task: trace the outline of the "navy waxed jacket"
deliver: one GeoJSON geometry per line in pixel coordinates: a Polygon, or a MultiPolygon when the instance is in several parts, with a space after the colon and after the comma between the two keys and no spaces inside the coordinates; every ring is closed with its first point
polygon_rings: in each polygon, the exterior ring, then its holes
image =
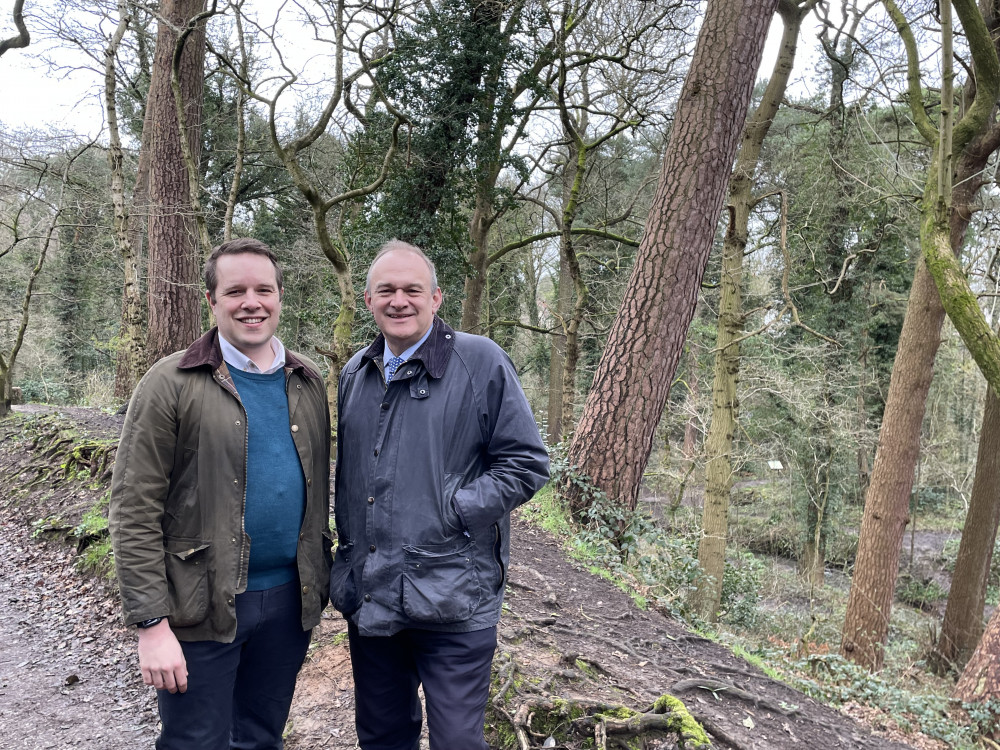
{"type": "Polygon", "coordinates": [[[386,387],[381,365],[385,341],[380,334],[371,346],[355,355],[342,370],[339,386],[335,511],[338,542],[331,573],[331,602],[367,636],[389,635],[408,627],[464,633],[493,626],[499,621],[509,557],[510,512],[533,496],[548,481],[548,457],[511,360],[498,345],[484,337],[456,332],[435,316],[430,336],[386,387]]]}

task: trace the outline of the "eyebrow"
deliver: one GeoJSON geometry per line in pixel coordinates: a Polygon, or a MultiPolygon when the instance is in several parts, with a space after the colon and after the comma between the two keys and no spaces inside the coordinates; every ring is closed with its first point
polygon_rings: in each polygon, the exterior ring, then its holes
{"type": "Polygon", "coordinates": [[[396,285],[389,282],[380,282],[375,285],[375,290],[392,289],[398,288],[405,289],[424,289],[422,282],[416,281],[396,285]]]}

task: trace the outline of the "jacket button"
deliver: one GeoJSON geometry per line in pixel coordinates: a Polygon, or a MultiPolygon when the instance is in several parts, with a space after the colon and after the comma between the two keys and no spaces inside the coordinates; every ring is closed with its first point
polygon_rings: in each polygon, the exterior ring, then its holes
{"type": "Polygon", "coordinates": [[[302,386],[301,384],[297,384],[296,386],[297,390],[301,390],[302,386]]]}
{"type": "Polygon", "coordinates": [[[380,405],[381,409],[385,410],[389,408],[389,403],[387,402],[382,402],[380,405]]]}
{"type": "Polygon", "coordinates": [[[368,497],[367,501],[369,505],[374,504],[374,497],[368,497]]]}
{"type": "Polygon", "coordinates": [[[237,540],[234,536],[231,541],[235,544],[236,542],[237,544],[237,540]]]}
{"type": "Polygon", "coordinates": [[[371,600],[371,595],[369,594],[365,594],[364,597],[364,601],[366,602],[370,602],[371,600]]]}
{"type": "Polygon", "coordinates": [[[375,552],[376,550],[376,546],[371,544],[369,548],[370,552],[375,552]]]}
{"type": "Polygon", "coordinates": [[[407,370],[406,375],[408,376],[412,375],[414,371],[412,370],[407,370]]]}
{"type": "Polygon", "coordinates": [[[446,339],[450,340],[452,337],[452,335],[450,334],[446,334],[445,337],[446,339]]]}
{"type": "Polygon", "coordinates": [[[235,423],[236,426],[240,426],[241,425],[241,421],[240,420],[236,420],[235,423]]]}
{"type": "Polygon", "coordinates": [[[233,482],[235,486],[239,484],[239,482],[238,478],[234,478],[233,482]]]}
{"type": "Polygon", "coordinates": [[[380,450],[376,449],[374,451],[374,456],[378,457],[377,456],[379,455],[379,451],[380,450]]]}
{"type": "Polygon", "coordinates": [[[299,429],[298,425],[294,424],[291,426],[291,430],[293,433],[298,431],[299,429]]]}
{"type": "Polygon", "coordinates": [[[306,480],[306,482],[307,486],[311,486],[312,482],[310,477],[309,479],[306,480]]]}
{"type": "Polygon", "coordinates": [[[302,593],[304,594],[308,594],[309,592],[309,587],[307,586],[303,586],[302,589],[302,593]]]}
{"type": "Polygon", "coordinates": [[[419,392],[420,395],[426,395],[427,391],[424,389],[420,389],[419,392]]]}
{"type": "Polygon", "coordinates": [[[305,538],[305,534],[303,531],[301,534],[300,532],[299,538],[300,540],[304,540],[305,538]]]}
{"type": "Polygon", "coordinates": [[[234,604],[234,600],[231,597],[227,599],[227,604],[231,606],[234,604]]]}

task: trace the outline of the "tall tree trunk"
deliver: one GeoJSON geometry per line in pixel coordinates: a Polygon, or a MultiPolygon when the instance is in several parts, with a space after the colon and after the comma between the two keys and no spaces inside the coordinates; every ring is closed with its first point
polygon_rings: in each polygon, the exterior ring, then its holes
{"type": "Polygon", "coordinates": [[[106,52],[105,85],[105,100],[109,137],[108,159],[111,176],[111,194],[114,211],[115,234],[124,270],[121,317],[117,351],[114,391],[115,397],[126,401],[145,369],[146,358],[144,340],[138,257],[133,245],[125,199],[124,158],[119,131],[116,100],[117,87],[114,67],[117,57],[117,49],[131,21],[127,2],[120,0],[118,4],[119,23],[106,52]]]}
{"type": "MultiPolygon", "coordinates": [[[[921,244],[923,252],[918,262],[890,380],[889,392],[859,536],[858,549],[840,649],[848,659],[873,669],[881,668],[898,570],[898,565],[919,449],[919,436],[945,312],[938,289],[926,265],[927,246],[941,242],[939,166],[934,162],[929,170],[922,209],[921,244]]],[[[957,263],[973,208],[973,201],[983,181],[982,172],[1000,137],[997,127],[981,133],[986,121],[982,111],[992,112],[996,96],[992,89],[978,90],[976,82],[966,86],[966,95],[974,97],[957,129],[954,145],[957,172],[948,192],[948,253],[957,263]]],[[[908,48],[910,101],[916,127],[939,153],[939,135],[923,109],[916,43],[904,17],[890,0],[884,0],[908,48]]],[[[996,57],[981,17],[980,26],[962,21],[980,60],[984,41],[996,57]]]]}
{"type": "Polygon", "coordinates": [[[933,281],[920,259],[913,281],[890,379],[889,389],[861,526],[855,567],[845,620],[841,649],[845,656],[860,664],[876,668],[881,666],[898,568],[904,529],[908,521],[908,507],[919,450],[919,437],[944,315],[933,281]]]}
{"type": "MultiPolygon", "coordinates": [[[[625,297],[611,331],[568,458],[614,501],[633,509],[637,502],[642,476],[692,316],[746,114],[767,31],[777,0],[709,0],[690,69],[681,95],[659,183],[625,297]]],[[[587,502],[580,488],[565,488],[573,509],[580,512],[587,502]]]]}
{"type": "Polygon", "coordinates": [[[739,339],[743,331],[742,290],[743,264],[748,238],[749,217],[754,202],[752,191],[762,145],[780,105],[793,67],[801,20],[811,3],[804,3],[802,8],[790,0],[783,0],[777,5],[784,25],[781,47],[761,103],[748,119],[729,186],[730,221],[723,247],[720,303],[712,395],[712,415],[706,443],[706,486],[698,560],[705,575],[699,581],[694,597],[694,609],[705,620],[714,620],[721,601],[728,527],[728,513],[733,472],[732,463],[733,438],[738,418],[738,386],[740,367],[739,339]]]}
{"type": "Polygon", "coordinates": [[[961,668],[974,650],[983,632],[983,613],[987,584],[1000,517],[1000,410],[1000,400],[991,387],[987,392],[974,481],[969,508],[963,529],[940,636],[935,653],[941,671],[956,667],[961,668]]]}
{"type": "MultiPolygon", "coordinates": [[[[189,177],[181,145],[176,103],[171,85],[172,62],[177,35],[175,28],[183,28],[191,18],[205,10],[207,0],[165,0],[161,5],[162,20],[159,24],[148,105],[152,110],[149,122],[152,127],[150,171],[149,266],[148,282],[149,314],[147,351],[151,362],[188,346],[201,331],[200,313],[201,287],[198,280],[202,260],[199,256],[198,230],[192,211],[189,177]]],[[[179,80],[187,127],[189,152],[197,164],[200,154],[201,112],[204,78],[205,34],[202,26],[187,39],[180,63],[179,80]]]]}

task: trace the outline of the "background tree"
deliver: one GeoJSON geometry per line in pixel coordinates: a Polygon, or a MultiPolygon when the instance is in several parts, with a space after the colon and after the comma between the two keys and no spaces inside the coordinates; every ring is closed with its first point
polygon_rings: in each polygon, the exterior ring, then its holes
{"type": "Polygon", "coordinates": [[[200,132],[202,97],[204,86],[205,37],[203,20],[191,31],[175,67],[174,56],[178,36],[191,20],[206,10],[206,0],[166,0],[161,5],[149,96],[146,126],[152,129],[149,142],[150,160],[149,215],[148,331],[147,352],[151,362],[190,345],[201,332],[199,273],[202,261],[199,245],[199,235],[191,203],[189,176],[182,147],[177,104],[171,82],[172,74],[176,67],[188,141],[185,148],[196,163],[200,155],[200,132]]]}
{"type": "Polygon", "coordinates": [[[12,49],[24,48],[28,46],[30,42],[30,34],[23,19],[23,12],[24,0],[15,0],[13,10],[13,21],[18,33],[16,35],[0,41],[0,56],[12,49]]]}
{"type": "Polygon", "coordinates": [[[781,46],[766,89],[759,104],[748,118],[728,188],[728,227],[723,245],[720,300],[712,393],[712,416],[706,443],[706,489],[698,558],[704,575],[699,581],[693,609],[704,619],[713,621],[721,601],[728,528],[728,512],[733,473],[731,454],[738,409],[737,389],[740,366],[739,338],[743,330],[742,289],[743,266],[751,211],[758,199],[753,195],[754,181],[762,146],[782,100],[793,68],[802,20],[816,3],[779,0],[777,8],[783,24],[781,46]]]}
{"type": "MultiPolygon", "coordinates": [[[[943,320],[942,301],[948,296],[929,274],[929,266],[942,256],[939,244],[947,240],[952,261],[959,255],[986,160],[995,148],[988,121],[996,102],[1000,76],[997,55],[980,11],[970,3],[957,2],[975,64],[975,83],[967,86],[964,113],[951,135],[950,87],[943,90],[942,125],[940,133],[928,117],[921,89],[918,50],[909,22],[891,0],[884,1],[907,49],[909,102],[917,129],[932,146],[921,209],[921,258],[917,267],[893,369],[879,443],[861,527],[854,578],[845,618],[841,649],[845,656],[860,664],[876,669],[882,664],[903,535],[919,444],[918,435],[943,320]]],[[[945,55],[950,65],[950,48],[945,55]]]]}
{"type": "MultiPolygon", "coordinates": [[[[612,330],[568,458],[614,501],[634,509],[653,438],[683,346],[684,335],[692,316],[727,181],[750,100],[754,75],[762,54],[765,32],[776,4],[775,0],[749,0],[737,4],[709,2],[680,101],[660,181],[626,296],[612,330]]],[[[588,501],[572,486],[566,490],[573,508],[580,512],[588,501]]]]}

